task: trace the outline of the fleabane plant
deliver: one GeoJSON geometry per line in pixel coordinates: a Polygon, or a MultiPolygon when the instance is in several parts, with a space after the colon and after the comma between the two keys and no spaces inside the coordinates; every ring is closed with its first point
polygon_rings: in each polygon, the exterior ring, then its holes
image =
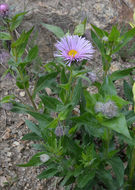
{"type": "Polygon", "coordinates": [[[132,74],[134,68],[130,68],[112,73],[110,71],[112,55],[117,52],[132,39],[135,34],[135,29],[131,29],[122,36],[116,26],[113,26],[110,33],[92,25],[91,32],[92,41],[86,40],[85,35],[86,19],[76,27],[73,34],[68,33],[66,35],[61,28],[47,24],[42,23],[42,25],[52,32],[59,38],[55,44],[56,50],[54,53],[54,60],[45,64],[40,62],[39,68],[39,73],[32,73],[33,77],[34,88],[32,92],[29,87],[30,83],[29,79],[31,75],[28,68],[33,66],[33,61],[38,63],[38,49],[37,44],[27,50],[29,39],[34,31],[34,27],[28,31],[23,31],[18,38],[14,35],[17,28],[21,23],[26,13],[19,13],[11,18],[2,14],[3,26],[0,34],[0,38],[3,42],[10,41],[10,58],[8,62],[10,72],[13,73],[18,88],[25,90],[30,103],[25,104],[14,95],[10,95],[3,98],[0,103],[2,108],[9,110],[13,112],[28,114],[35,118],[37,122],[26,120],[25,122],[30,132],[24,136],[22,140],[32,140],[37,143],[34,146],[37,152],[26,164],[18,163],[19,167],[41,166],[45,166],[45,169],[37,177],[41,179],[55,177],[59,177],[59,186],[63,186],[67,189],[84,190],[92,189],[103,190],[133,189],[134,185],[134,171],[135,167],[134,160],[134,131],[133,124],[135,117],[133,108],[134,102],[134,90],[132,90],[133,81],[130,83],[124,80],[124,85],[125,99],[117,95],[117,91],[114,82],[132,74]],[[95,55],[96,45],[101,53],[103,68],[102,82],[85,63],[92,60],[95,55]],[[97,93],[90,93],[91,86],[95,86],[98,90],[97,93]],[[125,156],[124,160],[121,155],[127,146],[125,156]],[[51,93],[48,93],[46,89],[49,89],[51,93]],[[127,167],[124,166],[126,162],[127,167]]]}

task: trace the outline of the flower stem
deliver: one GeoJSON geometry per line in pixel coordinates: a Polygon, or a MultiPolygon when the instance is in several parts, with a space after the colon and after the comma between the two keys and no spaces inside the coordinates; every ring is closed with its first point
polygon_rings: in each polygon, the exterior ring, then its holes
{"type": "Polygon", "coordinates": [[[108,158],[109,147],[110,141],[110,130],[108,129],[106,129],[106,136],[104,141],[105,153],[104,151],[105,157],[106,158],[108,158]]]}
{"type": "Polygon", "coordinates": [[[37,111],[37,107],[36,106],[30,93],[28,88],[25,88],[26,93],[30,100],[35,110],[36,111],[37,111]]]}

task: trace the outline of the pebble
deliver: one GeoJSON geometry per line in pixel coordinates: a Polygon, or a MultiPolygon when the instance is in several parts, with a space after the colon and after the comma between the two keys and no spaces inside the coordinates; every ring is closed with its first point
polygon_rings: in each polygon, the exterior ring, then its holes
{"type": "Polygon", "coordinates": [[[22,97],[26,96],[25,95],[25,91],[22,91],[18,94],[22,97]]]}
{"type": "Polygon", "coordinates": [[[20,152],[25,148],[23,147],[25,146],[21,145],[17,147],[17,151],[20,152]]]}
{"type": "Polygon", "coordinates": [[[52,90],[49,88],[45,88],[47,94],[50,95],[52,94],[52,90]]]}
{"type": "Polygon", "coordinates": [[[7,152],[7,157],[11,157],[12,153],[11,152],[7,152]]]}
{"type": "Polygon", "coordinates": [[[8,130],[2,137],[3,140],[6,140],[10,138],[10,134],[11,130],[8,130]]]}
{"type": "Polygon", "coordinates": [[[19,146],[21,144],[19,142],[15,141],[13,142],[13,146],[19,146]]]}
{"type": "Polygon", "coordinates": [[[3,187],[6,185],[4,184],[8,182],[5,176],[1,176],[0,179],[0,186],[3,187]]]}

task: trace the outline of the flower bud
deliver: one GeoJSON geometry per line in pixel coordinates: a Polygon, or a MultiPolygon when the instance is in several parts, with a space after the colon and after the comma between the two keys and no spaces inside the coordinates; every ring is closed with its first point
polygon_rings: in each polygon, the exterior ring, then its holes
{"type": "Polygon", "coordinates": [[[40,154],[40,161],[44,163],[48,161],[50,158],[50,156],[46,154],[42,154],[41,156],[40,154]]]}
{"type": "Polygon", "coordinates": [[[114,102],[110,101],[109,101],[105,103],[103,109],[103,114],[107,117],[111,119],[112,118],[117,116],[118,112],[118,108],[115,104],[114,102]]]}
{"type": "Polygon", "coordinates": [[[13,78],[12,74],[11,74],[9,71],[5,77],[5,79],[10,80],[14,79],[13,78]]]}
{"type": "Polygon", "coordinates": [[[9,111],[13,108],[13,104],[9,102],[7,103],[3,103],[1,106],[2,108],[8,111],[9,111]]]}
{"type": "Polygon", "coordinates": [[[4,3],[2,4],[0,4],[0,16],[3,17],[3,18],[8,16],[9,14],[9,8],[8,4],[4,3]]]}
{"type": "Polygon", "coordinates": [[[103,111],[103,106],[105,105],[101,102],[97,102],[95,106],[95,112],[98,113],[103,111]]]}
{"type": "Polygon", "coordinates": [[[65,132],[62,126],[58,126],[57,128],[56,126],[55,132],[56,136],[60,137],[65,135],[65,132]]]}

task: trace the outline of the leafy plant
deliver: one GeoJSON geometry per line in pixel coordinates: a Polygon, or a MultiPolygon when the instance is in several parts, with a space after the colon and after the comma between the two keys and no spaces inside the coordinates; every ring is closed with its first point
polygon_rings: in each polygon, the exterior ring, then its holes
{"type": "Polygon", "coordinates": [[[42,23],[43,26],[56,35],[61,40],[56,44],[57,52],[57,58],[46,64],[41,63],[42,68],[44,68],[44,73],[34,76],[35,84],[33,91],[30,91],[30,72],[28,72],[28,68],[38,56],[38,48],[36,44],[28,50],[28,55],[25,51],[34,28],[23,32],[17,40],[14,36],[14,31],[21,23],[23,16],[27,13],[21,13],[12,18],[4,17],[3,20],[4,31],[2,30],[0,37],[2,41],[11,40],[11,48],[10,53],[11,57],[8,63],[11,71],[15,74],[17,87],[25,91],[31,103],[26,105],[21,100],[16,102],[16,96],[10,95],[2,98],[0,102],[2,107],[5,104],[12,103],[11,110],[13,112],[27,114],[31,115],[38,122],[24,121],[31,132],[24,136],[22,140],[32,140],[37,143],[32,146],[38,151],[26,164],[17,164],[21,167],[25,167],[45,165],[46,169],[37,176],[39,179],[50,178],[54,176],[60,177],[59,185],[69,189],[73,186],[75,190],[84,190],[91,189],[104,190],[133,189],[134,185],[135,166],[134,159],[135,154],[134,149],[135,144],[134,137],[134,129],[133,125],[135,120],[134,108],[135,94],[134,85],[132,90],[133,81],[130,85],[125,79],[123,86],[126,100],[119,96],[114,82],[129,76],[134,70],[135,67],[116,71],[110,74],[109,70],[111,65],[112,55],[120,51],[135,35],[135,27],[122,35],[115,25],[109,33],[93,25],[91,31],[92,40],[99,50],[101,54],[104,72],[102,81],[98,81],[92,80],[87,77],[87,73],[92,72],[85,65],[87,57],[89,60],[94,54],[92,44],[84,38],[80,37],[84,34],[86,25],[86,19],[76,27],[72,36],[69,32],[66,35],[61,28],[47,24],[42,23]],[[122,159],[120,154],[124,143],[127,147],[126,156],[127,168],[124,167],[125,160],[122,159]],[[88,87],[95,86],[98,88],[98,92],[93,94],[89,92],[88,87]],[[88,86],[83,83],[82,79],[89,81],[88,86]],[[50,88],[51,95],[47,93],[46,88],[50,88]],[[37,96],[39,97],[39,102],[34,102],[37,96]],[[128,109],[132,106],[132,110],[128,109]]]}

